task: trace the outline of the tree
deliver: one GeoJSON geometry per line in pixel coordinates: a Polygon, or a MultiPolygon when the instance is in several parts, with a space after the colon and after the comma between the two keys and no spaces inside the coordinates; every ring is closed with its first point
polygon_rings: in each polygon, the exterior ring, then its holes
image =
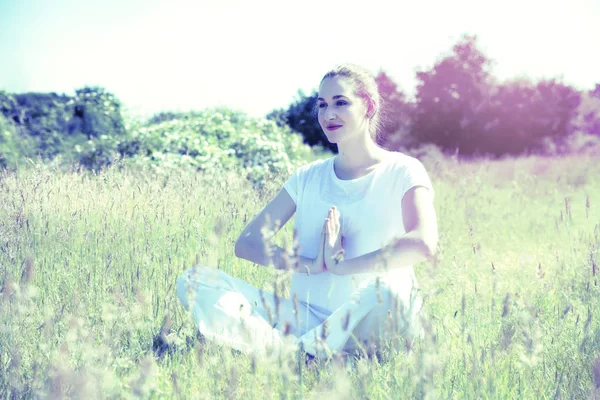
{"type": "Polygon", "coordinates": [[[89,87],[87,86],[76,90],[76,95],[74,101],[73,119],[70,124],[71,128],[69,133],[73,133],[73,120],[77,121],[76,129],[87,135],[90,139],[104,134],[120,136],[125,133],[124,122],[121,113],[121,103],[113,94],[100,87],[89,87]]]}
{"type": "Polygon", "coordinates": [[[406,96],[397,86],[395,82],[384,72],[382,71],[375,77],[381,99],[381,122],[378,133],[378,141],[385,147],[393,150],[397,150],[402,146],[407,147],[411,128],[413,106],[410,102],[406,101],[406,96]]]}
{"type": "Polygon", "coordinates": [[[446,150],[453,150],[458,149],[461,153],[472,154],[480,150],[478,146],[478,137],[482,131],[482,117],[488,100],[491,78],[488,71],[491,63],[486,57],[476,46],[476,37],[466,36],[453,47],[453,53],[436,63],[430,71],[421,71],[417,73],[418,84],[416,98],[416,106],[414,119],[413,132],[414,137],[421,143],[427,142],[435,144],[446,150]]]}
{"type": "Polygon", "coordinates": [[[518,80],[497,85],[492,94],[485,115],[485,123],[483,127],[483,133],[478,141],[481,148],[494,155],[525,153],[541,149],[548,140],[560,145],[574,131],[573,118],[580,101],[580,95],[575,89],[554,80],[545,80],[534,84],[525,80],[518,80]]]}
{"type": "Polygon", "coordinates": [[[583,93],[581,97],[581,101],[578,108],[573,122],[576,128],[583,133],[596,136],[600,138],[600,84],[596,84],[596,88],[586,93],[583,93]]]}
{"type": "Polygon", "coordinates": [[[266,118],[274,120],[280,125],[283,121],[295,132],[302,134],[305,143],[311,146],[320,145],[337,153],[337,145],[330,143],[319,125],[315,109],[317,96],[317,92],[315,89],[310,95],[306,95],[302,90],[298,90],[297,98],[290,105],[287,110],[275,110],[268,114],[266,118]]]}

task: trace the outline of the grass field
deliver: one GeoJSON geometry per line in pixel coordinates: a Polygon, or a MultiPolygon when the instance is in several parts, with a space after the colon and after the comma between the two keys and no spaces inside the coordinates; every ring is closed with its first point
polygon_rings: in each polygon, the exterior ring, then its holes
{"type": "MultiPolygon", "coordinates": [[[[439,252],[434,262],[419,264],[414,268],[424,293],[428,321],[426,337],[407,352],[394,353],[385,363],[363,358],[343,364],[332,359],[308,364],[295,359],[254,359],[197,339],[195,327],[176,299],[174,284],[180,272],[194,264],[211,265],[270,291],[276,273],[234,257],[233,244],[246,223],[280,187],[285,177],[259,193],[234,175],[217,177],[175,172],[161,173],[109,170],[97,174],[58,171],[34,162],[18,173],[3,173],[0,177],[0,398],[8,398],[313,398],[534,398],[600,398],[600,287],[598,283],[600,236],[600,163],[591,157],[573,156],[554,159],[538,157],[464,163],[450,159],[426,161],[436,192],[435,204],[440,228],[439,252]]],[[[277,235],[280,242],[291,239],[291,222],[277,235]]]]}

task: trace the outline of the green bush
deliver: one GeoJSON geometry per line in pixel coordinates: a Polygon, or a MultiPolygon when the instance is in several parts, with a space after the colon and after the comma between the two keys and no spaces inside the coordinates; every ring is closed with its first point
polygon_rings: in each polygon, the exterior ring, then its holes
{"type": "Polygon", "coordinates": [[[85,143],[88,139],[102,135],[121,136],[126,132],[121,114],[121,105],[114,95],[99,87],[85,87],[77,90],[74,98],[64,94],[32,92],[17,94],[0,93],[0,113],[3,118],[3,125],[12,124],[15,132],[14,145],[9,149],[9,138],[3,133],[2,141],[3,163],[7,163],[6,155],[10,151],[21,156],[34,158],[40,156],[44,159],[52,159],[58,156],[69,159],[74,147],[85,143]]]}
{"type": "Polygon", "coordinates": [[[5,168],[14,169],[18,162],[22,161],[25,157],[35,158],[36,156],[37,144],[34,138],[20,134],[21,129],[16,126],[13,121],[1,114],[0,115],[0,168],[5,168]]]}
{"type": "Polygon", "coordinates": [[[121,113],[121,103],[113,94],[100,87],[87,87],[76,90],[76,95],[69,103],[72,109],[73,117],[69,131],[70,135],[77,131],[87,135],[88,139],[102,135],[108,135],[117,136],[125,134],[125,129],[123,119],[121,113]]]}
{"type": "Polygon", "coordinates": [[[223,109],[181,114],[164,114],[167,118],[162,119],[154,118],[148,124],[137,129],[122,137],[103,135],[74,147],[80,163],[91,169],[97,169],[121,159],[128,165],[150,166],[154,168],[181,168],[190,167],[200,171],[225,170],[229,171],[240,170],[253,182],[260,185],[268,179],[279,174],[288,175],[299,165],[305,162],[311,154],[310,148],[302,143],[301,136],[294,133],[287,127],[280,127],[273,121],[251,118],[242,113],[223,109]]]}
{"type": "Polygon", "coordinates": [[[14,139],[15,133],[14,125],[4,117],[4,115],[0,114],[0,167],[4,168],[8,166],[13,164],[18,153],[17,147],[14,139]]]}
{"type": "Polygon", "coordinates": [[[13,114],[17,108],[17,103],[14,96],[4,91],[0,91],[0,113],[8,119],[12,120],[18,116],[13,114]]]}
{"type": "Polygon", "coordinates": [[[12,95],[16,102],[8,104],[4,112],[5,116],[12,119],[19,130],[19,136],[33,143],[30,152],[21,155],[35,158],[38,154],[44,158],[52,158],[59,154],[63,151],[63,137],[71,116],[68,96],[54,93],[23,93],[12,95]]]}

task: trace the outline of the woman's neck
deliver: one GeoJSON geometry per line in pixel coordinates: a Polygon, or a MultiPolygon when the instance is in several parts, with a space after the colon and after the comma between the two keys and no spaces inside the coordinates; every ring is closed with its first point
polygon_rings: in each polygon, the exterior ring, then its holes
{"type": "Polygon", "coordinates": [[[340,169],[347,171],[359,171],[368,168],[381,162],[389,153],[388,151],[378,146],[368,135],[362,143],[338,143],[338,153],[336,162],[336,166],[340,169]]]}

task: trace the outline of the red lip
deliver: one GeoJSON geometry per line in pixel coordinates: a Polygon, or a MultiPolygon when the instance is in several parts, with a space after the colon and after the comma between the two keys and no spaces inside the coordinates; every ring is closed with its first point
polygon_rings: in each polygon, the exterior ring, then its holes
{"type": "Polygon", "coordinates": [[[331,131],[336,130],[342,127],[342,125],[329,125],[328,127],[327,125],[327,130],[331,131]]]}

